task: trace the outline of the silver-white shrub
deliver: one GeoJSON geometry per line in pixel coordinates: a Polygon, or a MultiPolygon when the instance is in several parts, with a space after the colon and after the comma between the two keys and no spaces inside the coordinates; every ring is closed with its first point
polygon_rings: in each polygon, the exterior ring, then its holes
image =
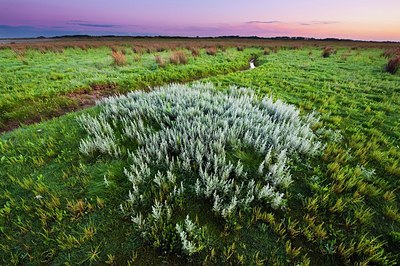
{"type": "MultiPolygon", "coordinates": [[[[191,86],[174,84],[156,89],[150,93],[133,92],[123,96],[108,98],[99,103],[101,111],[96,117],[85,115],[78,119],[89,135],[81,141],[80,151],[88,155],[98,152],[121,158],[125,156],[129,163],[124,172],[133,187],[128,196],[128,202],[131,207],[132,219],[143,234],[152,239],[151,233],[161,220],[173,223],[170,212],[187,207],[182,201],[188,198],[206,199],[214,203],[209,208],[217,215],[221,216],[228,222],[234,218],[237,211],[268,204],[273,208],[281,208],[284,204],[284,191],[292,182],[289,165],[290,157],[297,154],[312,155],[321,150],[321,143],[317,141],[311,127],[317,120],[313,114],[303,117],[295,107],[269,98],[258,99],[251,89],[231,87],[227,92],[219,92],[210,84],[197,83],[191,86]],[[235,156],[237,152],[243,152],[252,158],[257,165],[256,171],[235,156]]],[[[178,224],[176,229],[182,241],[182,248],[186,253],[191,254],[198,250],[196,244],[187,240],[188,228],[178,224]]]]}
{"type": "Polygon", "coordinates": [[[190,220],[189,216],[188,215],[185,220],[183,225],[177,223],[175,228],[181,240],[182,249],[186,254],[191,255],[202,250],[203,249],[205,244],[206,244],[204,239],[202,239],[203,233],[204,228],[202,228],[198,227],[195,223],[190,220]]]}

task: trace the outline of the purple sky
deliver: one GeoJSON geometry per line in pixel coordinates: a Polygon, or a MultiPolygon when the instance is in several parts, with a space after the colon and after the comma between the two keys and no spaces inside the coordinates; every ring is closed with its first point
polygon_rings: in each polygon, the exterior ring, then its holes
{"type": "Polygon", "coordinates": [[[330,37],[369,40],[385,40],[400,41],[400,0],[337,0],[333,1],[319,0],[282,0],[278,1],[262,0],[148,0],[144,1],[122,0],[0,0],[0,38],[17,37],[53,36],[57,35],[78,34],[103,35],[107,34],[124,35],[165,35],[198,36],[238,35],[245,36],[255,35],[263,37],[278,36],[299,36],[323,38],[330,37]]]}

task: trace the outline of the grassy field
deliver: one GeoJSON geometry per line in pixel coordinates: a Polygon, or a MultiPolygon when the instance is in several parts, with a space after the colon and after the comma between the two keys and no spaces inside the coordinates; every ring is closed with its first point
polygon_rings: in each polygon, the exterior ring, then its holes
{"type": "MultiPolygon", "coordinates": [[[[2,96],[0,100],[0,131],[8,130],[17,126],[21,123],[29,123],[61,114],[67,111],[75,110],[79,108],[81,98],[77,98],[75,93],[85,92],[89,94],[99,87],[103,88],[99,93],[109,93],[124,92],[134,89],[147,89],[148,87],[173,82],[187,82],[193,79],[241,70],[248,66],[248,61],[251,56],[251,51],[239,52],[232,48],[218,52],[214,55],[206,55],[206,50],[198,50],[199,54],[194,56],[190,50],[182,50],[187,62],[175,64],[171,63],[161,66],[156,62],[155,57],[159,57],[166,63],[174,52],[166,51],[148,53],[144,51],[133,52],[132,47],[121,46],[117,48],[123,55],[125,61],[122,66],[118,66],[113,60],[111,49],[107,47],[89,48],[84,50],[74,47],[66,48],[57,52],[53,51],[44,52],[36,49],[17,50],[5,49],[0,51],[0,92],[2,96]]],[[[253,49],[253,52],[260,52],[253,49]]]]}
{"type": "MultiPolygon", "coordinates": [[[[385,45],[334,44],[334,53],[323,58],[324,45],[308,43],[294,44],[289,42],[277,45],[254,43],[241,44],[239,48],[220,45],[215,56],[207,53],[207,47],[198,46],[199,56],[193,55],[190,47],[181,47],[187,56],[187,64],[168,63],[164,67],[156,62],[155,55],[160,55],[168,62],[174,51],[169,50],[139,53],[125,47],[127,62],[122,66],[114,65],[110,47],[95,47],[85,50],[68,47],[60,53],[52,51],[43,52],[28,47],[21,56],[10,48],[0,50],[0,122],[2,130],[32,120],[36,121],[79,108],[82,99],[72,94],[84,90],[90,95],[97,85],[114,85],[108,93],[125,92],[173,82],[210,82],[216,97],[194,96],[207,102],[213,102],[227,94],[231,85],[253,89],[255,109],[264,96],[295,105],[295,109],[282,105],[276,110],[299,110],[302,121],[314,110],[320,121],[310,125],[317,141],[325,146],[312,154],[303,153],[290,155],[284,173],[290,175],[290,185],[276,185],[276,190],[284,194],[282,204],[274,205],[274,201],[259,201],[238,207],[231,212],[220,212],[211,198],[196,198],[191,180],[198,177],[199,166],[193,160],[187,172],[180,172],[179,167],[167,168],[164,161],[153,159],[149,167],[152,177],[171,171],[187,189],[171,203],[173,218],[160,223],[154,218],[157,208],[156,200],[172,200],[164,194],[174,187],[158,188],[152,179],[140,187],[144,192],[143,204],[131,199],[132,184],[126,172],[153,140],[151,136],[174,124],[174,115],[180,108],[172,101],[159,110],[145,113],[140,106],[131,108],[144,116],[145,130],[136,132],[137,138],[125,138],[123,116],[114,116],[123,122],[110,123],[121,151],[117,155],[99,151],[96,145],[85,145],[96,150],[85,154],[82,143],[97,126],[89,117],[100,119],[100,114],[124,105],[122,100],[71,113],[43,122],[2,133],[0,141],[0,256],[3,264],[100,264],[121,265],[187,264],[356,265],[393,265],[400,260],[400,195],[400,73],[390,74],[384,71],[389,58],[382,56],[385,45]],[[146,230],[139,231],[135,218],[139,211],[152,223],[146,230]],[[256,69],[243,71],[252,57],[257,58],[256,69]],[[165,121],[152,116],[158,112],[165,113],[165,121]],[[187,214],[195,225],[189,226],[185,221],[187,214]],[[183,241],[182,230],[186,230],[187,242],[183,241]],[[188,227],[194,228],[195,235],[190,234],[188,227]],[[94,125],[84,129],[82,121],[89,125],[94,125]],[[194,248],[187,248],[189,241],[194,248]]],[[[228,143],[224,152],[218,154],[234,164],[242,163],[246,178],[239,174],[229,176],[235,182],[266,182],[259,176],[259,166],[266,154],[258,151],[258,146],[235,145],[228,143]]],[[[149,92],[138,96],[156,105],[169,97],[149,92]]],[[[194,109],[203,102],[188,98],[194,109]]],[[[185,95],[176,97],[185,105],[185,95]]],[[[284,119],[282,133],[289,123],[284,119]]],[[[183,143],[183,135],[175,141],[183,143]]]]}

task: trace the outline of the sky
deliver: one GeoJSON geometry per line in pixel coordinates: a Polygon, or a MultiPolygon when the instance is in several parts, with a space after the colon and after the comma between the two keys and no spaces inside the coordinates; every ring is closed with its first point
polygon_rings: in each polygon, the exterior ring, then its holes
{"type": "Polygon", "coordinates": [[[203,37],[232,35],[247,36],[272,37],[280,36],[326,38],[335,38],[382,41],[400,41],[400,0],[337,0],[333,1],[321,0],[204,0],[145,0],[141,1],[133,0],[0,0],[0,38],[72,35],[78,34],[93,35],[113,35],[154,36],[162,35],[177,36],[199,36],[203,37]]]}

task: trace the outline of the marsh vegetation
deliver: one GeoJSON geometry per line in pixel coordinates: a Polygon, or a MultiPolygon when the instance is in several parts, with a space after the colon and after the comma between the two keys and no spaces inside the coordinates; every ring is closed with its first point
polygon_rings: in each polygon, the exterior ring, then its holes
{"type": "Polygon", "coordinates": [[[398,190],[400,186],[400,72],[387,71],[388,62],[398,56],[395,44],[361,43],[263,42],[259,40],[233,41],[209,40],[205,43],[200,40],[151,40],[143,46],[114,40],[107,43],[76,42],[83,47],[58,43],[4,45],[0,53],[0,120],[2,132],[0,140],[0,256],[2,264],[110,264],[181,264],[372,265],[395,265],[400,259],[400,200],[398,190]],[[75,112],[82,96],[110,88],[105,99],[99,92],[98,105],[75,112]],[[112,53],[123,55],[127,62],[117,65],[112,53]],[[256,58],[257,68],[247,71],[250,58],[256,58]],[[335,52],[324,58],[325,47],[332,47],[335,52]]]}

